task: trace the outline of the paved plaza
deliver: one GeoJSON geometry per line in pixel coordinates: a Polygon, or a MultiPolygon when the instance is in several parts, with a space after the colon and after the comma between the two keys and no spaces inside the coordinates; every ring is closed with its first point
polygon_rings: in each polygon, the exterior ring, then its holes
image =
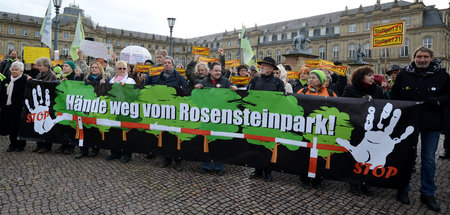
{"type": "MultiPolygon", "coordinates": [[[[301,187],[298,176],[284,173],[273,172],[274,182],[267,183],[262,180],[251,180],[247,178],[253,169],[244,167],[225,165],[225,175],[200,174],[200,164],[195,162],[183,162],[183,171],[178,172],[171,168],[159,168],[160,157],[149,160],[142,155],[134,154],[132,162],[124,164],[119,160],[107,161],[103,158],[108,155],[108,151],[102,150],[99,156],[83,158],[79,160],[72,159],[74,155],[56,154],[52,152],[44,154],[31,153],[36,144],[29,142],[24,152],[4,152],[10,142],[7,137],[0,136],[0,214],[206,214],[436,214],[419,201],[420,174],[415,173],[412,179],[410,196],[412,205],[404,205],[395,200],[396,191],[391,189],[373,188],[374,196],[370,197],[362,195],[358,196],[351,194],[347,183],[325,180],[325,191],[306,190],[301,187]]],[[[438,159],[436,181],[438,188],[436,196],[441,206],[441,214],[450,214],[450,161],[438,159]]],[[[443,135],[438,152],[442,152],[443,135]]],[[[420,170],[419,160],[416,168],[420,170]]]]}

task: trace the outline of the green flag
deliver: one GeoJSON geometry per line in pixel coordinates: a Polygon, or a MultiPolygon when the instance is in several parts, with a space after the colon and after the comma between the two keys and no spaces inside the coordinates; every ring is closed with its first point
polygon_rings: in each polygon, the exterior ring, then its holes
{"type": "Polygon", "coordinates": [[[0,81],[2,81],[7,78],[1,73],[0,74],[0,81]]]}
{"type": "Polygon", "coordinates": [[[251,45],[246,34],[245,28],[244,24],[242,27],[241,38],[241,47],[243,55],[243,63],[249,65],[249,66],[253,65],[255,66],[257,65],[255,55],[251,47],[251,45]]]}
{"type": "Polygon", "coordinates": [[[52,7],[51,0],[50,0],[48,6],[45,17],[44,17],[41,28],[40,32],[41,38],[41,42],[43,43],[51,49],[52,48],[51,45],[52,41],[51,37],[52,29],[52,22],[51,18],[52,14],[51,13],[52,7]]]}
{"type": "Polygon", "coordinates": [[[85,37],[82,24],[81,14],[79,12],[79,15],[75,33],[74,39],[71,46],[69,53],[72,59],[74,60],[78,60],[79,57],[77,52],[80,48],[81,40],[82,42],[85,38],[85,37]]]}

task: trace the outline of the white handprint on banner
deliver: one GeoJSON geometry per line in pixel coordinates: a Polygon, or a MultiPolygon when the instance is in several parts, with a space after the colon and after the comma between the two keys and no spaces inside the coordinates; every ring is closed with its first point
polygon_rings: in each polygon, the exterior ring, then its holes
{"type": "Polygon", "coordinates": [[[69,115],[60,115],[53,119],[50,116],[49,111],[49,107],[51,103],[49,92],[49,89],[45,89],[45,96],[42,95],[41,85],[37,85],[37,87],[32,89],[32,93],[34,109],[30,107],[28,99],[25,99],[25,103],[30,113],[33,117],[34,126],[34,130],[39,134],[43,134],[51,130],[54,125],[60,121],[66,119],[69,115]],[[45,98],[45,104],[44,101],[44,96],[45,98]]]}
{"type": "MultiPolygon", "coordinates": [[[[351,145],[349,141],[339,138],[335,139],[338,144],[346,148],[352,155],[357,162],[366,163],[371,164],[370,169],[374,169],[378,165],[384,166],[386,162],[386,158],[393,150],[396,144],[407,138],[414,130],[414,126],[408,126],[403,134],[398,138],[392,138],[390,137],[401,115],[401,109],[395,109],[390,120],[389,125],[384,128],[384,130],[376,131],[372,131],[375,112],[375,108],[371,105],[368,109],[368,114],[366,118],[365,128],[366,132],[363,139],[359,145],[355,146],[351,145]]],[[[377,126],[379,130],[383,128],[382,120],[387,119],[391,114],[393,108],[392,104],[388,103],[384,107],[380,116],[380,120],[377,126]]]]}

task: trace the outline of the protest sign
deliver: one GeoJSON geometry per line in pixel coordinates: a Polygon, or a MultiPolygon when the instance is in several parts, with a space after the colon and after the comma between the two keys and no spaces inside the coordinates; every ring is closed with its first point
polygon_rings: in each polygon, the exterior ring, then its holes
{"type": "Polygon", "coordinates": [[[206,63],[212,62],[219,61],[218,59],[214,58],[208,58],[201,56],[199,58],[199,62],[202,62],[208,64],[206,63]]]}
{"type": "Polygon", "coordinates": [[[333,62],[324,60],[320,60],[320,64],[319,66],[320,68],[324,68],[329,70],[339,75],[344,76],[346,75],[348,68],[348,67],[341,65],[336,66],[333,62]]]}
{"type": "Polygon", "coordinates": [[[136,67],[136,72],[148,72],[149,70],[152,66],[153,65],[147,65],[137,64],[136,67]]]}
{"type": "Polygon", "coordinates": [[[23,61],[26,63],[34,63],[36,59],[40,58],[41,57],[46,57],[50,58],[50,50],[49,48],[33,47],[24,47],[23,52],[23,61]]]}
{"type": "Polygon", "coordinates": [[[210,49],[206,47],[202,47],[194,46],[192,48],[192,54],[195,54],[193,55],[197,54],[205,56],[208,56],[209,58],[210,53],[210,49]]]}
{"type": "Polygon", "coordinates": [[[225,68],[238,67],[240,64],[240,60],[229,60],[231,61],[226,61],[225,64],[225,68]]]}
{"type": "Polygon", "coordinates": [[[80,46],[80,50],[84,53],[82,54],[97,58],[101,58],[111,60],[113,52],[113,48],[112,44],[108,44],[92,41],[86,40],[82,40],[80,46]]]}
{"type": "Polygon", "coordinates": [[[287,71],[287,77],[288,79],[292,79],[296,80],[299,79],[299,71],[287,71]]]}
{"type": "Polygon", "coordinates": [[[4,60],[5,56],[4,55],[0,55],[0,61],[4,60]]]}
{"type": "Polygon", "coordinates": [[[370,42],[372,48],[386,48],[398,46],[405,46],[405,40],[404,40],[406,33],[406,21],[400,21],[398,22],[384,23],[384,24],[373,26],[371,29],[371,37],[370,42]]]}
{"type": "Polygon", "coordinates": [[[335,180],[342,180],[382,187],[399,188],[408,184],[412,168],[415,163],[415,142],[418,136],[418,113],[421,104],[408,101],[395,101],[359,98],[326,97],[253,90],[247,91],[233,91],[229,89],[213,88],[198,89],[186,88],[173,88],[162,85],[144,86],[112,84],[101,84],[94,87],[78,81],[66,81],[59,83],[31,80],[27,82],[25,101],[38,101],[42,99],[48,102],[28,102],[31,106],[23,108],[19,137],[25,139],[42,140],[55,143],[65,143],[71,141],[84,146],[98,146],[104,148],[117,150],[126,146],[127,151],[144,154],[153,152],[172,157],[179,157],[184,160],[223,162],[229,164],[262,168],[269,164],[273,170],[292,173],[312,178],[319,177],[335,180]],[[366,126],[375,122],[379,122],[377,126],[366,126]],[[47,92],[41,95],[33,92],[47,92]]]}
{"type": "Polygon", "coordinates": [[[52,60],[52,65],[53,67],[57,65],[62,65],[63,63],[63,61],[61,60],[52,60]]]}
{"type": "Polygon", "coordinates": [[[230,79],[231,83],[238,85],[248,85],[250,81],[252,78],[253,77],[239,76],[231,76],[230,79]]]}
{"type": "Polygon", "coordinates": [[[319,68],[320,64],[320,60],[306,60],[305,62],[305,66],[311,68],[319,68]]]}
{"type": "Polygon", "coordinates": [[[156,76],[160,75],[160,74],[164,69],[164,67],[163,66],[159,66],[157,67],[153,67],[149,69],[149,76],[156,76]]]}
{"type": "Polygon", "coordinates": [[[184,69],[176,69],[182,76],[187,77],[186,74],[186,70],[184,69]]]}

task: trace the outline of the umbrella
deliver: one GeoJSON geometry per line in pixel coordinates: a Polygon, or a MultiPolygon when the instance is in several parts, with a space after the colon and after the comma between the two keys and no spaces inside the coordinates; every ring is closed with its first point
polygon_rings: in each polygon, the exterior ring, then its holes
{"type": "Polygon", "coordinates": [[[152,57],[148,50],[146,48],[138,46],[128,46],[121,50],[120,55],[120,59],[130,64],[144,63],[147,60],[152,60],[152,57]]]}

